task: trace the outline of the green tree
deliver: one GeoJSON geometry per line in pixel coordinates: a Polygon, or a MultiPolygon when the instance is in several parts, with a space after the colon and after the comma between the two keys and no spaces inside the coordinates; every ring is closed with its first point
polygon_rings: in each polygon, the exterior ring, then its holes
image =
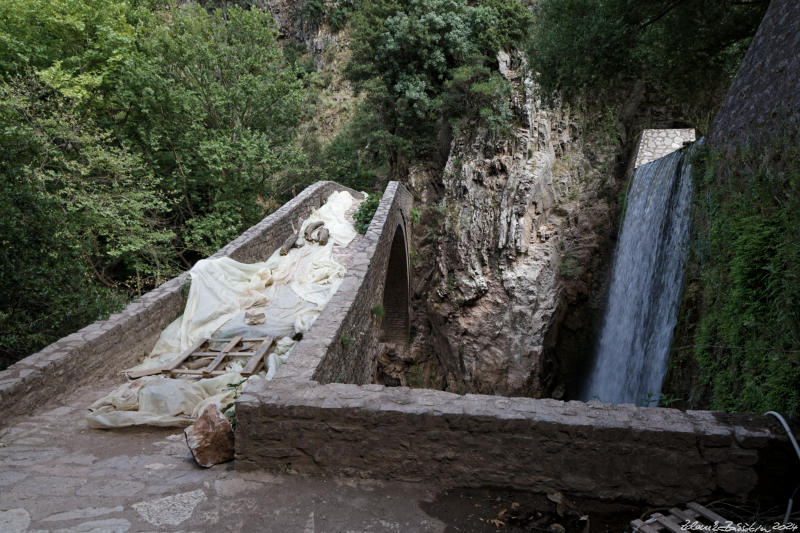
{"type": "Polygon", "coordinates": [[[234,8],[205,10],[195,5],[176,6],[157,0],[59,0],[10,0],[0,5],[0,232],[3,248],[0,258],[0,362],[3,366],[114,310],[131,295],[145,291],[218,248],[280,204],[297,180],[308,180],[304,157],[293,138],[301,107],[301,83],[279,48],[273,21],[264,10],[234,8]]]}
{"type": "Polygon", "coordinates": [[[81,246],[63,239],[62,230],[69,222],[59,204],[28,181],[0,173],[0,295],[0,369],[91,322],[119,309],[125,300],[118,292],[96,283],[90,269],[84,260],[81,246]]]}
{"type": "Polygon", "coordinates": [[[233,7],[209,12],[195,5],[188,5],[172,13],[172,18],[142,37],[138,60],[133,62],[122,79],[119,97],[124,110],[123,131],[141,150],[149,166],[163,179],[166,190],[175,191],[179,200],[171,205],[172,225],[176,227],[189,263],[194,256],[210,254],[276,207],[275,200],[287,187],[287,172],[302,162],[302,155],[294,140],[294,129],[300,118],[303,85],[287,64],[277,41],[273,21],[266,11],[233,7]]]}
{"type": "Polygon", "coordinates": [[[63,224],[57,233],[58,238],[70,243],[80,243],[86,260],[93,268],[97,279],[106,285],[112,286],[110,271],[119,270],[127,274],[149,275],[162,280],[169,271],[161,264],[162,250],[172,237],[172,232],[160,228],[159,214],[167,208],[157,181],[138,155],[114,141],[110,133],[99,128],[89,119],[78,114],[76,100],[62,97],[43,86],[34,78],[17,78],[0,89],[0,123],[5,131],[0,141],[11,164],[5,173],[34,187],[61,211],[63,224]]]}
{"type": "Polygon", "coordinates": [[[64,97],[45,86],[34,76],[20,76],[0,86],[0,182],[2,186],[0,237],[2,244],[0,258],[0,291],[3,295],[0,311],[0,364],[6,364],[116,309],[125,299],[124,293],[115,289],[129,278],[132,285],[152,284],[165,278],[169,271],[162,258],[172,233],[160,226],[158,215],[165,205],[155,180],[136,155],[113,141],[109,134],[78,113],[78,100],[64,97]]]}

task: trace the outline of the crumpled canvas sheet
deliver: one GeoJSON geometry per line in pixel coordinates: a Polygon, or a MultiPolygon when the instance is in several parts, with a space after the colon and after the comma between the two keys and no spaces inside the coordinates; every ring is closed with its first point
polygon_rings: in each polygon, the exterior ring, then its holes
{"type": "MultiPolygon", "coordinates": [[[[307,331],[340,285],[346,269],[332,258],[333,246],[347,246],[357,234],[345,214],[355,200],[347,191],[334,192],[324,205],[310,215],[301,225],[300,240],[307,225],[320,220],[331,234],[325,246],[308,242],[281,257],[277,249],[266,262],[245,265],[226,257],[201,260],[190,270],[191,284],[184,314],[165,328],[148,358],[129,371],[159,367],[176,357],[200,339],[208,337],[219,338],[271,336],[280,339],[267,360],[267,370],[249,379],[272,379],[281,363],[287,360],[294,345],[293,336],[307,331]],[[248,325],[245,321],[246,311],[266,314],[265,324],[248,325]]],[[[126,383],[92,405],[86,419],[92,428],[110,428],[136,425],[187,426],[211,402],[222,408],[233,401],[238,386],[246,381],[239,373],[244,362],[235,361],[226,365],[227,374],[209,379],[178,377],[148,376],[126,383]]]]}

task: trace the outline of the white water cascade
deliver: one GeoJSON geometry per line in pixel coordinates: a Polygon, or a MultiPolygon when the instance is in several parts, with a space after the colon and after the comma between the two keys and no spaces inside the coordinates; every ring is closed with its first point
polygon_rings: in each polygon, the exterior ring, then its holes
{"type": "Polygon", "coordinates": [[[583,399],[615,403],[655,404],[659,397],[668,362],[668,357],[679,306],[683,279],[683,269],[689,228],[691,189],[691,168],[682,150],[640,166],[634,173],[628,194],[623,226],[614,259],[612,277],[604,321],[596,349],[594,365],[584,388],[583,399]]]}

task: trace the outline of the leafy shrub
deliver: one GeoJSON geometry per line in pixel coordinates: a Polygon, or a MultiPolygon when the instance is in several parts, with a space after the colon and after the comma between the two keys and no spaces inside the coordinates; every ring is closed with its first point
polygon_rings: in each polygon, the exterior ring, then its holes
{"type": "Polygon", "coordinates": [[[326,146],[318,149],[318,155],[311,160],[319,159],[318,163],[324,173],[326,179],[337,182],[357,190],[372,190],[379,175],[388,173],[385,167],[386,156],[376,131],[380,131],[379,119],[373,110],[361,105],[356,110],[352,118],[326,146]]]}
{"type": "Polygon", "coordinates": [[[385,310],[383,306],[384,305],[377,304],[379,305],[376,305],[371,308],[371,312],[376,318],[379,324],[380,324],[385,316],[385,310]]]}
{"type": "Polygon", "coordinates": [[[360,204],[358,209],[354,215],[355,225],[356,230],[361,234],[365,234],[374,215],[380,202],[380,196],[376,194],[371,194],[360,204]]]}
{"type": "Polygon", "coordinates": [[[35,352],[61,337],[73,332],[94,320],[103,318],[119,309],[125,302],[125,295],[94,282],[91,268],[84,259],[80,243],[64,239],[63,228],[70,226],[67,217],[52,198],[42,193],[34,184],[0,173],[0,295],[0,370],[15,362],[22,356],[35,352]]]}
{"type": "Polygon", "coordinates": [[[511,130],[514,120],[511,108],[511,85],[499,72],[493,71],[481,63],[461,66],[451,71],[451,78],[445,83],[443,96],[444,108],[451,119],[456,129],[466,130],[461,126],[471,122],[487,128],[492,135],[501,136],[508,134],[511,130]]]}
{"type": "Polygon", "coordinates": [[[304,0],[301,8],[298,12],[298,16],[301,20],[314,26],[318,26],[322,23],[325,12],[325,0],[304,0]]]}

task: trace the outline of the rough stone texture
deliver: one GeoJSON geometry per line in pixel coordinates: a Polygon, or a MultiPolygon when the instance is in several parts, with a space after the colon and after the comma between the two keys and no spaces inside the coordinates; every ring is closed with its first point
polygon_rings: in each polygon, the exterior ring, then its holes
{"type": "Polygon", "coordinates": [[[556,357],[547,356],[568,303],[588,297],[605,240],[611,233],[611,208],[601,192],[605,178],[588,163],[578,148],[578,126],[563,112],[543,105],[532,82],[517,73],[525,71],[520,58],[499,55],[500,71],[515,85],[513,108],[519,123],[511,138],[494,139],[487,131],[479,131],[472,137],[457,136],[453,141],[440,188],[444,190],[439,209],[439,239],[433,262],[437,266],[424,298],[432,327],[427,339],[445,369],[448,391],[540,396],[563,394],[556,357]]]}
{"type": "MultiPolygon", "coordinates": [[[[106,320],[96,322],[54,343],[0,372],[0,426],[6,424],[11,417],[28,413],[46,401],[82,384],[113,375],[130,366],[151,350],[162,329],[182,312],[189,283],[188,273],[184,273],[140,297],[119,313],[112,315],[106,320]]],[[[266,259],[291,233],[291,223],[307,216],[315,208],[320,206],[331,192],[347,188],[332,182],[318,182],[308,187],[292,200],[245,232],[218,252],[213,257],[229,256],[240,262],[251,263],[266,259]]]]}
{"type": "Polygon", "coordinates": [[[749,140],[755,140],[783,127],[784,121],[800,112],[800,21],[800,3],[796,0],[772,0],[764,17],[721,107],[712,123],[709,138],[710,145],[716,148],[732,148],[749,140]]]}
{"type": "Polygon", "coordinates": [[[776,440],[763,417],[739,416],[721,422],[713,413],[580,402],[488,396],[371,385],[274,383],[249,389],[237,402],[237,470],[264,468],[278,472],[289,464],[293,470],[304,473],[390,479],[414,482],[430,480],[453,486],[502,486],[542,492],[562,491],[578,497],[645,502],[654,505],[669,505],[715,495],[745,495],[756,487],[766,463],[784,461],[788,456],[773,453],[776,440]],[[761,429],[745,429],[756,423],[761,429]]]}
{"type": "Polygon", "coordinates": [[[634,170],[645,164],[665,156],[682,148],[687,144],[696,141],[696,133],[694,129],[646,129],[642,131],[633,162],[633,168],[634,170]]]}
{"type": "MultiPolygon", "coordinates": [[[[338,382],[361,384],[370,383],[374,376],[380,340],[383,332],[379,319],[372,310],[375,306],[384,304],[383,297],[387,275],[387,268],[395,236],[400,232],[404,247],[402,260],[407,263],[407,227],[412,199],[405,187],[397,182],[389,182],[368,229],[349,258],[345,277],[340,287],[315,322],[311,329],[295,347],[289,360],[279,368],[274,381],[306,382],[312,379],[323,383],[338,382]]],[[[401,290],[408,291],[408,281],[404,280],[401,290]]]]}
{"type": "Polygon", "coordinates": [[[229,421],[214,404],[210,404],[195,421],[195,422],[184,430],[187,444],[196,462],[201,466],[206,468],[234,459],[234,433],[229,421]]]}

